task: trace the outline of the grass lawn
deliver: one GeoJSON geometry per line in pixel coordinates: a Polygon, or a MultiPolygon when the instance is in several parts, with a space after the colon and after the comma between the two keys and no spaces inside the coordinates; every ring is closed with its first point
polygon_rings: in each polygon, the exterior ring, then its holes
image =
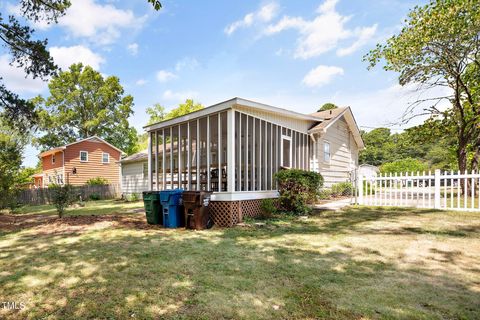
{"type": "Polygon", "coordinates": [[[188,319],[281,319],[319,319],[480,319],[480,214],[391,208],[373,208],[365,207],[317,214],[306,219],[286,217],[257,224],[251,221],[231,229],[214,229],[205,231],[168,230],[146,225],[143,214],[123,213],[95,216],[67,217],[61,220],[54,217],[34,223],[7,228],[1,224],[8,216],[0,216],[0,227],[6,230],[0,237],[0,301],[24,302],[26,307],[19,311],[0,310],[0,318],[14,319],[23,318],[71,319],[76,318],[134,318],[138,319],[161,318],[188,319]]]}

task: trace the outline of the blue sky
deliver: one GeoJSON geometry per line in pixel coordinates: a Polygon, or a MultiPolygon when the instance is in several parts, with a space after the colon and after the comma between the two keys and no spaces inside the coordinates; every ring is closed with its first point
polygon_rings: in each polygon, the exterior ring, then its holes
{"type": "MultiPolygon", "coordinates": [[[[115,75],[119,77],[127,93],[134,96],[135,107],[131,122],[140,132],[147,119],[145,108],[157,102],[169,109],[188,98],[193,98],[206,106],[237,96],[305,113],[315,112],[325,101],[344,106],[351,106],[358,123],[364,129],[385,125],[397,121],[415,94],[398,86],[395,73],[383,71],[380,67],[369,72],[361,57],[378,43],[399,31],[409,9],[425,2],[419,1],[384,0],[358,1],[345,0],[307,1],[274,0],[270,1],[162,1],[163,9],[159,12],[153,11],[146,0],[114,1],[86,0],[72,0],[73,5],[56,26],[36,25],[37,36],[48,38],[50,52],[59,66],[66,69],[71,63],[80,62],[91,65],[105,75],[115,75]]],[[[0,50],[0,71],[7,86],[25,97],[48,94],[45,83],[24,78],[22,72],[7,65],[8,57],[0,50]]],[[[30,147],[26,152],[25,165],[36,164],[36,150],[30,147]]],[[[2,12],[16,14],[18,10],[13,2],[0,4],[2,12]]]]}

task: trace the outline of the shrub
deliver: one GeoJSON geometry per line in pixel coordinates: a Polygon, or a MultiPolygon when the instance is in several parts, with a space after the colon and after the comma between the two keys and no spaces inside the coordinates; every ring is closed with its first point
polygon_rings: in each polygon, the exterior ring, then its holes
{"type": "Polygon", "coordinates": [[[384,173],[417,172],[421,172],[427,170],[428,168],[427,164],[424,163],[419,160],[411,158],[403,159],[391,162],[384,163],[380,168],[380,172],[383,174],[384,173]]]}
{"type": "Polygon", "coordinates": [[[330,199],[332,194],[332,193],[331,189],[322,189],[319,191],[318,198],[318,199],[323,200],[330,199]]]}
{"type": "Polygon", "coordinates": [[[318,195],[319,191],[323,184],[323,178],[319,173],[297,169],[285,169],[287,170],[282,170],[276,173],[274,177],[277,181],[280,195],[279,202],[280,210],[290,212],[296,214],[303,214],[307,213],[311,210],[307,205],[315,202],[318,195]]]}
{"type": "Polygon", "coordinates": [[[71,185],[53,185],[48,187],[51,192],[51,198],[53,203],[57,210],[59,217],[62,218],[64,214],[66,208],[70,205],[75,201],[74,190],[71,185]]]}
{"type": "Polygon", "coordinates": [[[344,196],[351,196],[353,193],[353,187],[352,183],[348,182],[341,182],[343,183],[339,183],[332,185],[331,190],[331,196],[335,197],[344,196]]]}
{"type": "Polygon", "coordinates": [[[128,202],[134,202],[139,200],[140,199],[138,194],[136,193],[131,193],[133,194],[129,194],[125,195],[125,200],[128,202]]]}
{"type": "Polygon", "coordinates": [[[89,199],[93,201],[96,201],[101,199],[101,198],[100,194],[96,193],[92,193],[91,195],[90,193],[89,199]]]}
{"type": "Polygon", "coordinates": [[[262,199],[260,208],[261,210],[261,215],[258,217],[262,219],[267,219],[271,217],[277,212],[277,200],[272,198],[262,199]]]}
{"type": "Polygon", "coordinates": [[[95,186],[108,185],[109,183],[110,182],[106,179],[102,177],[98,177],[94,178],[90,178],[89,180],[87,180],[86,184],[91,186],[95,186]]]}

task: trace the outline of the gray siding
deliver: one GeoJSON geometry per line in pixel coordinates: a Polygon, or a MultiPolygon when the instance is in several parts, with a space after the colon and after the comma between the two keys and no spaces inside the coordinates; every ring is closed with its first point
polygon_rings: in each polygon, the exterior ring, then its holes
{"type": "Polygon", "coordinates": [[[136,162],[132,163],[122,163],[122,194],[129,194],[136,193],[140,195],[144,191],[148,191],[148,176],[143,174],[143,167],[145,162],[136,162]]]}
{"type": "Polygon", "coordinates": [[[330,126],[324,134],[316,137],[317,141],[317,150],[319,165],[319,169],[325,180],[325,187],[329,187],[333,184],[341,182],[350,181],[350,173],[357,167],[358,161],[358,148],[345,120],[342,117],[330,126]],[[330,143],[330,162],[324,162],[324,143],[326,142],[330,143]]]}

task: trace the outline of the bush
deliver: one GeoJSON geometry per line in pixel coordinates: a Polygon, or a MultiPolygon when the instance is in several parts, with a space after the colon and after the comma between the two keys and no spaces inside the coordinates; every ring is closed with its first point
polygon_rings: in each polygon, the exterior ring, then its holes
{"type": "Polygon", "coordinates": [[[106,179],[102,177],[98,177],[94,178],[90,178],[89,180],[87,180],[86,184],[92,186],[97,186],[108,185],[109,183],[110,182],[106,179]]]}
{"type": "Polygon", "coordinates": [[[125,200],[128,202],[134,202],[139,200],[140,199],[138,194],[136,193],[131,193],[133,194],[129,194],[125,195],[125,200]]]}
{"type": "Polygon", "coordinates": [[[403,159],[391,162],[384,163],[380,168],[380,171],[382,174],[387,173],[395,173],[395,172],[399,173],[404,172],[420,172],[428,170],[428,166],[424,163],[419,160],[411,158],[403,159]]]}
{"type": "Polygon", "coordinates": [[[331,190],[331,196],[333,197],[346,196],[351,196],[353,193],[353,187],[352,183],[348,182],[344,182],[340,183],[332,185],[331,190]]]}
{"type": "Polygon", "coordinates": [[[10,212],[15,212],[20,206],[17,199],[19,191],[18,189],[9,189],[7,190],[2,190],[0,193],[0,209],[9,209],[10,212]]]}
{"type": "Polygon", "coordinates": [[[96,201],[101,199],[101,198],[100,194],[96,193],[92,193],[91,195],[90,193],[89,199],[93,201],[96,201]]]}
{"type": "Polygon", "coordinates": [[[330,199],[332,195],[332,193],[331,189],[322,189],[319,191],[318,198],[319,200],[323,200],[330,199]]]}
{"type": "Polygon", "coordinates": [[[262,219],[267,219],[272,217],[276,212],[277,214],[277,200],[272,198],[262,199],[260,208],[261,210],[261,215],[258,217],[262,219]]]}
{"type": "Polygon", "coordinates": [[[51,198],[53,203],[57,210],[59,217],[62,218],[64,214],[66,208],[70,205],[75,201],[74,190],[71,185],[53,185],[48,187],[51,192],[51,198]]]}
{"type": "Polygon", "coordinates": [[[323,178],[319,173],[297,169],[285,169],[287,170],[282,170],[276,173],[274,177],[277,181],[280,195],[279,202],[280,210],[297,214],[303,214],[307,213],[311,210],[307,205],[315,202],[319,193],[320,189],[323,185],[323,178]]]}

